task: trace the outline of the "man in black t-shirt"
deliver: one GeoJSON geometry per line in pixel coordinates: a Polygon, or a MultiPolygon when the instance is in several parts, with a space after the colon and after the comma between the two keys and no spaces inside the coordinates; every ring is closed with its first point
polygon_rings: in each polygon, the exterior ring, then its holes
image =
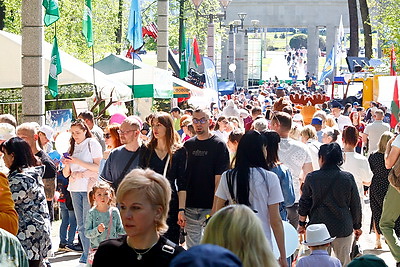
{"type": "Polygon", "coordinates": [[[209,130],[210,120],[210,115],[203,110],[199,109],[194,111],[192,120],[197,136],[186,141],[184,145],[187,151],[188,156],[187,161],[186,178],[188,182],[187,190],[185,214],[186,220],[186,230],[187,234],[186,243],[188,248],[199,244],[201,239],[202,229],[206,217],[211,211],[213,207],[214,197],[215,191],[218,187],[221,175],[228,167],[229,163],[229,153],[226,144],[218,137],[211,134],[209,130]]]}
{"type": "Polygon", "coordinates": [[[42,150],[40,148],[38,144],[38,127],[33,123],[24,123],[17,127],[16,132],[17,136],[25,140],[30,146],[34,155],[38,157],[41,161],[41,162],[45,167],[45,171],[43,177],[44,189],[49,210],[50,220],[53,221],[54,219],[53,204],[56,186],[56,180],[57,172],[56,167],[54,163],[48,155],[42,150]]]}

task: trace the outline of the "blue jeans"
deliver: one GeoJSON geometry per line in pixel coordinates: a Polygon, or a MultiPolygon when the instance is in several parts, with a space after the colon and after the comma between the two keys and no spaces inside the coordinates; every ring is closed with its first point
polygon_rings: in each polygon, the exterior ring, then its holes
{"type": "Polygon", "coordinates": [[[69,245],[73,245],[74,240],[77,227],[77,224],[75,214],[73,210],[69,210],[66,206],[65,202],[58,202],[60,203],[60,207],[62,222],[61,222],[59,234],[60,234],[60,244],[64,245],[68,244],[69,245]],[[67,237],[67,233],[68,235],[68,240],[67,237]],[[68,231],[68,227],[69,225],[69,229],[68,231]]]}
{"type": "Polygon", "coordinates": [[[74,207],[74,211],[78,227],[78,230],[79,236],[81,240],[83,248],[83,252],[79,261],[81,263],[86,263],[89,249],[90,243],[89,239],[85,236],[85,231],[84,227],[87,215],[90,208],[90,205],[88,201],[87,192],[71,192],[71,196],[73,205],[74,207]]]}
{"type": "Polygon", "coordinates": [[[204,223],[206,219],[206,215],[210,214],[211,210],[212,209],[192,208],[186,208],[185,211],[186,222],[186,226],[185,229],[187,233],[186,240],[186,244],[188,248],[195,246],[200,244],[200,243],[204,228],[204,223]]]}

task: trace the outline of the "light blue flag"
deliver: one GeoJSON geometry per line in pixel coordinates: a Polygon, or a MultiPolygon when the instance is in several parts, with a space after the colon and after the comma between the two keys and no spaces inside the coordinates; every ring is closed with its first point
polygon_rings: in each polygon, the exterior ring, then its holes
{"type": "Polygon", "coordinates": [[[127,37],[133,48],[135,50],[141,47],[144,43],[142,33],[142,22],[139,3],[139,0],[132,0],[131,3],[130,15],[129,19],[127,37]]]}
{"type": "Polygon", "coordinates": [[[335,49],[333,46],[332,49],[328,56],[326,57],[326,61],[323,68],[320,78],[319,82],[318,83],[319,85],[324,84],[325,78],[332,73],[336,62],[335,61],[335,49]]]}

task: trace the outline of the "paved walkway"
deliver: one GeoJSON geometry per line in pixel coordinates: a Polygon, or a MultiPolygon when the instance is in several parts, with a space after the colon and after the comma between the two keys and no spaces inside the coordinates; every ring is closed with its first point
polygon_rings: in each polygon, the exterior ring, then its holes
{"type": "MultiPolygon", "coordinates": [[[[374,249],[375,241],[375,234],[373,233],[369,234],[369,230],[371,217],[371,211],[368,203],[364,206],[363,219],[363,228],[362,226],[363,233],[361,237],[360,236],[360,241],[364,254],[372,254],[376,255],[384,260],[389,267],[394,267],[396,263],[390,252],[388,247],[382,238],[382,249],[374,249]]],[[[59,243],[58,231],[61,221],[57,221],[53,223],[52,236],[52,240],[54,248],[53,252],[54,252],[55,257],[50,259],[51,265],[53,267],[66,267],[85,266],[79,264],[79,260],[80,254],[72,252],[57,251],[59,243]]]]}

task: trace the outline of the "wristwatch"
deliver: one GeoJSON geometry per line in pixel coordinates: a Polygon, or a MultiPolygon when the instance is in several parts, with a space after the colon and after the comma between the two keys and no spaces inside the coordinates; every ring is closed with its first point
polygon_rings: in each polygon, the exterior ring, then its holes
{"type": "Polygon", "coordinates": [[[301,221],[299,220],[298,222],[299,226],[305,227],[307,224],[307,222],[305,221],[301,221]]]}

